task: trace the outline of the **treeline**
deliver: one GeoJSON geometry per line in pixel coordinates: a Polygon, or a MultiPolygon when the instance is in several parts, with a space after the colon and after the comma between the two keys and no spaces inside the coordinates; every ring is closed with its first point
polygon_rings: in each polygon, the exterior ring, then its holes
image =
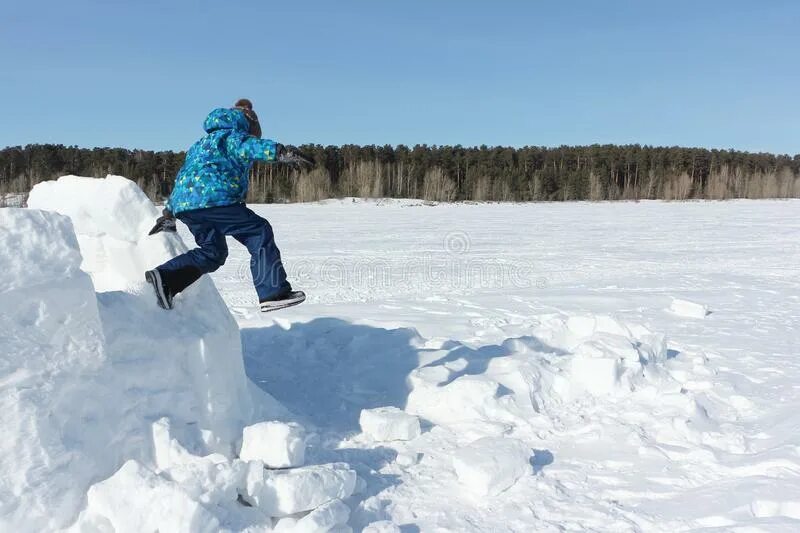
{"type": "MultiPolygon", "coordinates": [[[[621,146],[609,145],[509,148],[505,147],[418,146],[334,146],[304,145],[299,149],[315,159],[316,168],[300,171],[272,164],[258,164],[253,168],[248,202],[270,202],[311,201],[334,197],[400,197],[442,201],[565,201],[572,200],[777,198],[800,197],[800,155],[791,156],[726,150],[630,145],[621,146]]],[[[67,174],[100,177],[114,173],[135,180],[152,199],[159,200],[168,195],[184,157],[184,152],[158,152],[112,148],[85,149],[60,145],[29,145],[0,149],[0,199],[9,193],[24,193],[37,183],[67,174]]]]}

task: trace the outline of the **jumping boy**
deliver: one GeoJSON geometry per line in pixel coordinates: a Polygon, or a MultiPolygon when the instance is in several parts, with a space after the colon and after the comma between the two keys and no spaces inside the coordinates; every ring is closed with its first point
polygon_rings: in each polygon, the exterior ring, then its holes
{"type": "Polygon", "coordinates": [[[225,263],[228,252],[225,236],[230,236],[246,246],[251,255],[251,273],[262,311],[270,311],[302,303],[306,299],[303,291],[292,291],[269,222],[246,207],[245,200],[251,166],[258,160],[292,164],[309,163],[307,159],[286,150],[283,145],[261,137],[261,128],[251,102],[241,98],[232,109],[219,108],[212,111],[204,121],[205,136],[191,146],[176,179],[174,188],[163,212],[150,234],[166,231],[176,231],[175,218],[185,223],[199,246],[145,273],[145,280],[154,287],[159,307],[172,310],[174,297],[206,273],[213,272],[225,263]]]}

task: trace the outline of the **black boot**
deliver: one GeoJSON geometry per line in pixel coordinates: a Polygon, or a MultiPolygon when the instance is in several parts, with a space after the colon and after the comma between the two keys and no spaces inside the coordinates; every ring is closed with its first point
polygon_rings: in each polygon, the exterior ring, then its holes
{"type": "Polygon", "coordinates": [[[294,291],[290,289],[272,298],[268,298],[260,301],[260,308],[262,312],[267,312],[285,308],[300,304],[307,298],[303,291],[294,291]]]}
{"type": "Polygon", "coordinates": [[[155,269],[145,272],[145,279],[153,288],[156,294],[158,305],[162,308],[168,310],[173,308],[173,295],[170,290],[170,289],[164,281],[158,269],[155,269]]]}

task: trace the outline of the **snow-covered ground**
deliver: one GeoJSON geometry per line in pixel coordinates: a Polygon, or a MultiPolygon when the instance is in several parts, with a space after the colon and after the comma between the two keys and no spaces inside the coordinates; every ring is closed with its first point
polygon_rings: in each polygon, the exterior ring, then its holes
{"type": "MultiPolygon", "coordinates": [[[[646,531],[711,530],[798,531],[800,523],[800,201],[770,201],[448,205],[427,206],[415,201],[330,201],[322,204],[254,206],[272,223],[287,266],[297,286],[310,294],[307,304],[267,316],[256,314],[245,249],[233,242],[228,263],[212,277],[241,326],[247,375],[316,430],[320,438],[309,453],[314,461],[348,461],[366,482],[366,489],[349,501],[355,530],[377,520],[390,520],[406,531],[539,531],[551,530],[646,531]],[[359,431],[360,410],[391,405],[422,416],[422,434],[409,441],[376,441],[359,431]],[[520,467],[499,457],[486,463],[483,475],[458,470],[476,440],[475,456],[485,459],[503,448],[479,438],[518,439],[529,451],[529,470],[503,492],[486,497],[498,475],[504,478],[495,489],[512,481],[520,467]]],[[[467,459],[479,471],[484,463],[467,459]]]]}
{"type": "MultiPolygon", "coordinates": [[[[70,217],[29,209],[0,209],[0,382],[0,529],[40,531],[67,526],[82,533],[118,531],[404,531],[797,531],[800,526],[800,275],[800,201],[560,204],[428,204],[417,201],[329,201],[317,204],[253,206],[272,222],[290,276],[310,297],[304,305],[266,315],[257,313],[246,251],[232,240],[227,265],[177,298],[174,312],[158,310],[139,272],[185,248],[173,235],[144,236],[157,211],[131,183],[116,177],[103,181],[70,179],[35,189],[28,204],[70,217]]],[[[193,242],[183,226],[178,226],[185,244],[193,242]]]]}

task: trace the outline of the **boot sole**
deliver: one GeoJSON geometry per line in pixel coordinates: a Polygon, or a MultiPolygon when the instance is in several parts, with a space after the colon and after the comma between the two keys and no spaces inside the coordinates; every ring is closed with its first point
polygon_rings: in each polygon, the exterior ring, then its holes
{"type": "Polygon", "coordinates": [[[270,302],[264,302],[260,304],[260,308],[261,312],[269,312],[297,305],[305,301],[306,297],[305,294],[294,298],[274,301],[270,302]]]}
{"type": "Polygon", "coordinates": [[[159,307],[166,310],[170,310],[172,308],[163,289],[163,284],[159,273],[157,269],[145,272],[145,279],[154,289],[159,307]]]}

